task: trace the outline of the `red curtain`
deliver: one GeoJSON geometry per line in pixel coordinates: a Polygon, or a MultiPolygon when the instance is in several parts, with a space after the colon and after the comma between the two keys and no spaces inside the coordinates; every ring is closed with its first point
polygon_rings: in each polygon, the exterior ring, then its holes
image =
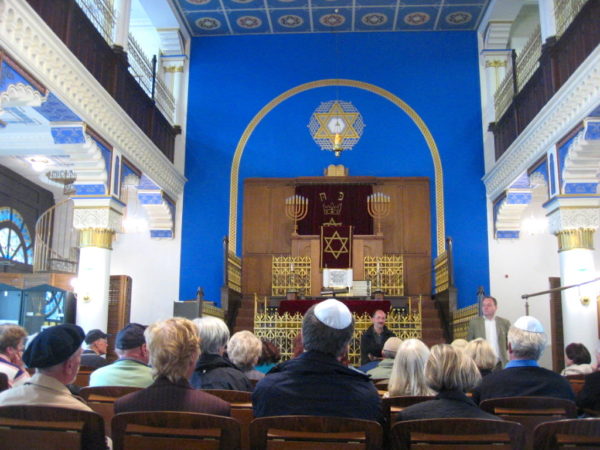
{"type": "Polygon", "coordinates": [[[352,226],[321,226],[321,268],[338,269],[346,269],[352,267],[352,226]]]}
{"type": "Polygon", "coordinates": [[[303,235],[318,235],[322,226],[354,226],[353,234],[366,235],[373,234],[373,220],[367,211],[367,197],[374,192],[372,185],[362,184],[323,184],[319,185],[301,185],[296,187],[295,193],[308,199],[308,212],[305,218],[298,222],[298,234],[303,235]]]}

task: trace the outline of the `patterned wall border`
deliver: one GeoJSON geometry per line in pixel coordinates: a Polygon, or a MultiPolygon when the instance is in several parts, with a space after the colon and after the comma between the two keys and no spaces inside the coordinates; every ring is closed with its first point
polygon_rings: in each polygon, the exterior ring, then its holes
{"type": "Polygon", "coordinates": [[[24,0],[0,0],[0,43],[14,61],[26,69],[87,123],[115,147],[122,151],[123,155],[156,182],[173,198],[177,198],[183,191],[185,178],[134,122],[83,65],[24,0]]]}
{"type": "Polygon", "coordinates": [[[300,93],[313,89],[332,86],[338,86],[351,87],[368,91],[378,95],[388,100],[406,113],[416,125],[422,134],[430,151],[434,167],[435,179],[436,242],[438,255],[445,251],[445,229],[443,187],[443,169],[437,146],[431,133],[422,118],[405,102],[390,92],[373,84],[349,79],[323,79],[299,85],[277,96],[261,109],[253,118],[246,127],[237,145],[232,162],[230,176],[229,230],[229,250],[235,253],[237,245],[237,220],[239,173],[240,162],[246,145],[253,132],[260,122],[277,106],[284,101],[300,93]]]}

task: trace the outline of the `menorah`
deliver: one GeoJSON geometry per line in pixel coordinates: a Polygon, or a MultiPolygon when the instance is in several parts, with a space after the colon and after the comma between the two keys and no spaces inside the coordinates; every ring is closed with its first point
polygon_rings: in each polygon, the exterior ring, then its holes
{"type": "Polygon", "coordinates": [[[367,197],[367,202],[368,212],[371,217],[377,222],[378,226],[378,233],[376,234],[381,234],[381,220],[389,214],[391,201],[390,196],[379,192],[375,192],[367,197]]]}
{"type": "Polygon", "coordinates": [[[305,218],[307,214],[308,210],[308,199],[300,195],[294,195],[285,199],[285,207],[286,216],[294,221],[294,234],[297,234],[298,228],[297,222],[305,218]]]}

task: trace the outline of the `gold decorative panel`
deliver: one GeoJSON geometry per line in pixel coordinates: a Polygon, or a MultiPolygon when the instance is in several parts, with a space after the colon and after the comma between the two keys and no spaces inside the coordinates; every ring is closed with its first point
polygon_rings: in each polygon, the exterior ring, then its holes
{"type": "Polygon", "coordinates": [[[241,293],[241,274],[242,270],[241,265],[241,259],[232,252],[228,250],[227,263],[227,280],[229,288],[236,292],[241,293]]]}
{"type": "Polygon", "coordinates": [[[379,290],[383,291],[388,296],[404,296],[403,258],[400,254],[389,254],[380,257],[374,256],[364,256],[364,272],[365,280],[371,281],[372,291],[379,290]]]}
{"type": "Polygon", "coordinates": [[[310,295],[311,289],[311,257],[273,256],[272,263],[272,281],[271,286],[272,296],[284,296],[289,292],[294,291],[302,295],[310,295]]]}
{"type": "MultiPolygon", "coordinates": [[[[283,361],[291,358],[293,354],[293,344],[294,340],[301,330],[303,315],[299,313],[279,315],[276,308],[268,306],[266,296],[261,303],[255,294],[254,332],[257,337],[269,340],[279,347],[283,361]]],[[[386,326],[402,340],[412,338],[422,339],[422,314],[420,297],[409,297],[407,308],[392,308],[387,317],[386,326]]],[[[355,366],[360,366],[360,337],[372,323],[369,314],[365,313],[361,315],[354,313],[355,326],[353,338],[350,343],[348,356],[350,363],[355,366]]]]}
{"type": "Polygon", "coordinates": [[[448,257],[446,252],[444,252],[434,260],[435,284],[435,293],[439,293],[448,289],[449,285],[448,257]]]}
{"type": "Polygon", "coordinates": [[[471,319],[479,315],[479,308],[478,304],[474,304],[464,308],[459,309],[455,311],[451,312],[452,318],[453,339],[460,339],[458,338],[466,339],[467,336],[469,323],[471,319]]]}

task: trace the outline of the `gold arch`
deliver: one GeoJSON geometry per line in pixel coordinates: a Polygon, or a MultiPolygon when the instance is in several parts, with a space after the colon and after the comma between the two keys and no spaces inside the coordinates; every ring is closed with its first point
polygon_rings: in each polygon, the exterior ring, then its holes
{"type": "Polygon", "coordinates": [[[256,127],[268,113],[281,103],[295,95],[312,89],[331,86],[337,86],[352,87],[365,90],[376,94],[388,100],[401,109],[411,118],[422,134],[429,148],[434,165],[435,183],[436,236],[437,252],[438,256],[445,251],[445,231],[443,189],[443,173],[441,161],[437,147],[432,135],[425,123],[417,113],[405,102],[390,92],[373,84],[347,79],[323,79],[299,85],[275,97],[256,114],[245,129],[237,145],[231,167],[230,180],[229,231],[229,250],[235,253],[237,241],[237,215],[239,168],[244,149],[249,139],[256,127]]]}

